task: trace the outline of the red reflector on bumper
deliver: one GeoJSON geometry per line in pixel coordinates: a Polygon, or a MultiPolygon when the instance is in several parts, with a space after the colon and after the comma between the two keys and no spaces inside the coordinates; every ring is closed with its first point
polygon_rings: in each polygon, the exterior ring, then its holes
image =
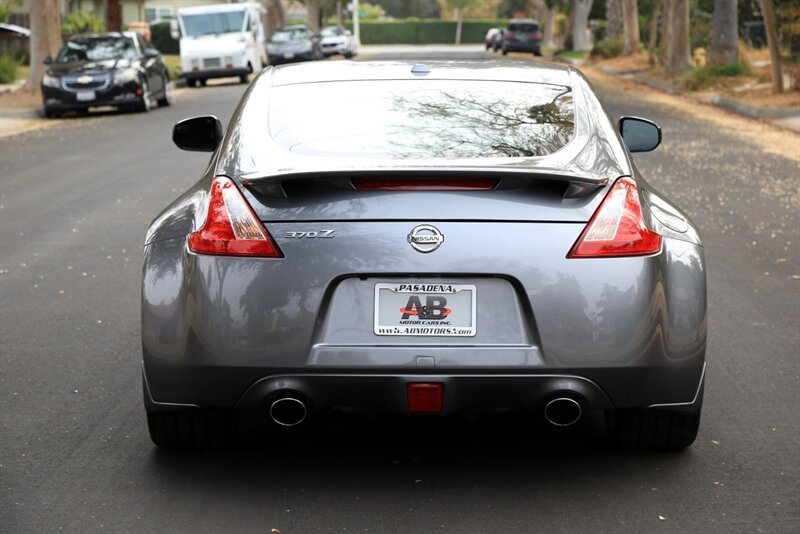
{"type": "Polygon", "coordinates": [[[442,411],[443,397],[443,383],[408,383],[407,388],[408,408],[410,413],[438,413],[442,411]]]}

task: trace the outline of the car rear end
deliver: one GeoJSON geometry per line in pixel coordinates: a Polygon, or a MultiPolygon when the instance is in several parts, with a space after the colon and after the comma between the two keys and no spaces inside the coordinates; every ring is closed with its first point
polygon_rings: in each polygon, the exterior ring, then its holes
{"type": "MultiPolygon", "coordinates": [[[[654,232],[644,183],[629,177],[626,155],[608,121],[580,78],[566,70],[549,83],[410,78],[299,84],[290,76],[258,79],[239,108],[213,171],[153,223],[145,250],[142,323],[146,401],[150,414],[171,413],[178,407],[255,408],[279,425],[292,426],[328,409],[422,415],[541,410],[554,425],[572,425],[588,410],[618,411],[672,404],[672,411],[693,410],[702,383],[705,340],[705,284],[702,249],[692,232],[667,236],[654,232]],[[340,104],[337,110],[290,107],[293,97],[313,103],[312,93],[322,91],[340,104]],[[369,121],[354,118],[334,135],[330,125],[340,124],[355,105],[369,121]]],[[[678,213],[657,196],[664,212],[678,213]]]]}
{"type": "Polygon", "coordinates": [[[529,52],[538,56],[541,55],[541,48],[542,34],[538,22],[534,20],[511,20],[504,34],[503,38],[502,47],[503,53],[512,52],[529,52]]]}

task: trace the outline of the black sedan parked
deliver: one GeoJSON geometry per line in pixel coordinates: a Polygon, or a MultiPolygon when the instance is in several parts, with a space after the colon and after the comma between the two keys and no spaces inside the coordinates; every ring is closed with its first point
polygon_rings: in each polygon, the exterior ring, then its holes
{"type": "Polygon", "coordinates": [[[131,109],[147,112],[155,99],[161,107],[170,104],[169,76],[160,52],[141,36],[132,32],[118,33],[89,34],[75,36],[66,43],[55,59],[45,58],[47,69],[42,80],[42,91],[45,116],[52,117],[61,112],[72,111],[86,112],[90,107],[113,106],[122,109],[131,109]]]}

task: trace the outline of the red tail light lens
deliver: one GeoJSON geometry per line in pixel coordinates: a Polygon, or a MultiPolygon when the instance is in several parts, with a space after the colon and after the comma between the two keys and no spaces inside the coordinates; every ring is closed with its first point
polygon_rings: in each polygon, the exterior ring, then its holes
{"type": "Polygon", "coordinates": [[[232,181],[225,177],[215,177],[212,183],[207,216],[202,228],[188,236],[188,246],[191,251],[198,254],[279,258],[284,256],[267,231],[261,224],[251,208],[232,181]]]}
{"type": "Polygon", "coordinates": [[[513,39],[515,35],[513,31],[507,31],[504,36],[505,38],[509,39],[513,39]]]}
{"type": "Polygon", "coordinates": [[[535,40],[540,40],[543,38],[543,34],[541,32],[537,31],[532,34],[532,38],[535,40]]]}
{"type": "Polygon", "coordinates": [[[637,187],[633,179],[624,177],[617,180],[568,254],[567,258],[590,258],[636,256],[648,255],[658,253],[661,247],[661,236],[650,230],[644,225],[637,187]]]}
{"type": "Polygon", "coordinates": [[[498,181],[495,179],[432,179],[421,178],[417,179],[353,179],[352,183],[359,190],[409,191],[461,191],[488,190],[492,189],[496,186],[498,181]]]}

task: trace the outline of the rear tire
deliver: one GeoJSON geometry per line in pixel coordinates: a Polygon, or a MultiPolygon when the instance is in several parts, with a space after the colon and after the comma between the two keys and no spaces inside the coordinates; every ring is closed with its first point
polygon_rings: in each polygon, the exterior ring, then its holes
{"type": "Polygon", "coordinates": [[[44,107],[43,114],[44,112],[44,117],[50,119],[55,118],[58,116],[57,112],[50,108],[46,107],[44,107]]]}
{"type": "Polygon", "coordinates": [[[700,413],[695,414],[654,410],[617,410],[609,422],[611,434],[619,446],[624,449],[647,450],[680,450],[692,445],[696,438],[699,429],[700,413]]]}
{"type": "Polygon", "coordinates": [[[151,107],[151,96],[149,88],[147,81],[143,81],[141,86],[142,92],[141,96],[140,101],[136,106],[136,110],[140,112],[148,112],[151,107]]]}
{"type": "Polygon", "coordinates": [[[162,98],[159,99],[158,102],[159,107],[165,107],[171,105],[171,90],[170,83],[166,75],[163,79],[163,93],[162,98]]]}
{"type": "Polygon", "coordinates": [[[502,50],[502,55],[506,56],[508,53],[509,52],[505,49],[502,50]]]}
{"type": "Polygon", "coordinates": [[[147,412],[147,420],[150,437],[154,444],[161,448],[171,450],[187,450],[220,449],[228,446],[232,435],[232,428],[230,420],[225,413],[198,409],[194,410],[159,412],[147,412]]]}
{"type": "Polygon", "coordinates": [[[186,82],[188,87],[193,88],[197,86],[197,80],[195,79],[187,79],[187,81],[186,82]]]}

